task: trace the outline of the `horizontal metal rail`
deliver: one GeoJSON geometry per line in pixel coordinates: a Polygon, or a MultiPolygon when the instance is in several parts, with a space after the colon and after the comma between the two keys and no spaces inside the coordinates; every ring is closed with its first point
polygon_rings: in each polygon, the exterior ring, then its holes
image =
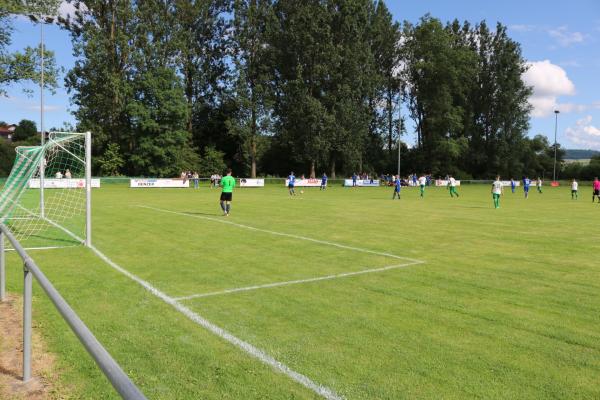
{"type": "MultiPolygon", "coordinates": [[[[144,395],[129,378],[116,362],[55,288],[5,225],[0,223],[0,241],[5,236],[22,259],[24,267],[24,317],[23,338],[24,342],[23,361],[24,361],[23,380],[28,381],[31,375],[30,367],[31,353],[31,276],[35,277],[39,284],[67,323],[115,389],[123,399],[139,400],[146,399],[144,395]]],[[[0,259],[1,264],[0,269],[4,269],[4,258],[2,253],[0,259]]],[[[4,249],[0,245],[0,250],[4,249]]]]}

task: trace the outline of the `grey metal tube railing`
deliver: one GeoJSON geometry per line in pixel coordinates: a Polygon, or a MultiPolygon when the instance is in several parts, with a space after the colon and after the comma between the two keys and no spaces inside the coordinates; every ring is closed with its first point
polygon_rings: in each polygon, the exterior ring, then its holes
{"type": "MultiPolygon", "coordinates": [[[[24,325],[23,330],[24,334],[23,361],[23,380],[27,381],[31,375],[30,367],[31,353],[31,289],[32,275],[42,288],[88,352],[113,386],[123,399],[132,400],[142,400],[146,398],[130,379],[102,345],[55,288],[5,225],[0,223],[0,240],[5,235],[24,262],[24,325]]],[[[3,261],[2,255],[0,261],[3,261]]]]}

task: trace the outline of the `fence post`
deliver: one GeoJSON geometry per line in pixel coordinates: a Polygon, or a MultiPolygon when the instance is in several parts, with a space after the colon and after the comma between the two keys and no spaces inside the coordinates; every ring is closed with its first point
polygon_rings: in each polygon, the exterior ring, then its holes
{"type": "Polygon", "coordinates": [[[5,255],[4,238],[4,234],[0,229],[0,302],[4,302],[6,295],[6,284],[5,279],[6,281],[5,268],[5,255]]]}
{"type": "Polygon", "coordinates": [[[25,262],[24,267],[24,282],[23,305],[23,382],[28,382],[31,378],[31,342],[32,304],[32,274],[25,262]]]}

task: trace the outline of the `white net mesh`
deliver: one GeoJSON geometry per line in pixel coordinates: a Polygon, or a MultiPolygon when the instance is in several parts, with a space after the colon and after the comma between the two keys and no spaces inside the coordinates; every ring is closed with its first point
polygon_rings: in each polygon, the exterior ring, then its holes
{"type": "Polygon", "coordinates": [[[44,146],[26,147],[17,147],[17,156],[11,172],[0,195],[0,220],[6,224],[21,243],[29,247],[56,246],[64,246],[78,244],[85,236],[85,211],[86,201],[85,178],[85,134],[73,133],[51,132],[47,142],[44,146]],[[42,167],[42,160],[44,160],[44,189],[43,208],[40,194],[42,167]]]}

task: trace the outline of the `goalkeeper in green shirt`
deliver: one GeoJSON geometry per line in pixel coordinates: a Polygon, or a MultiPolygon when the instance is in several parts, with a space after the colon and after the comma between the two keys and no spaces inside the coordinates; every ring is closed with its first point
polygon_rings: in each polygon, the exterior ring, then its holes
{"type": "Polygon", "coordinates": [[[233,188],[235,187],[235,179],[231,175],[233,171],[229,168],[227,171],[226,176],[221,179],[220,184],[222,188],[222,192],[220,198],[220,205],[223,211],[224,216],[228,216],[230,212],[232,197],[233,188]]]}

